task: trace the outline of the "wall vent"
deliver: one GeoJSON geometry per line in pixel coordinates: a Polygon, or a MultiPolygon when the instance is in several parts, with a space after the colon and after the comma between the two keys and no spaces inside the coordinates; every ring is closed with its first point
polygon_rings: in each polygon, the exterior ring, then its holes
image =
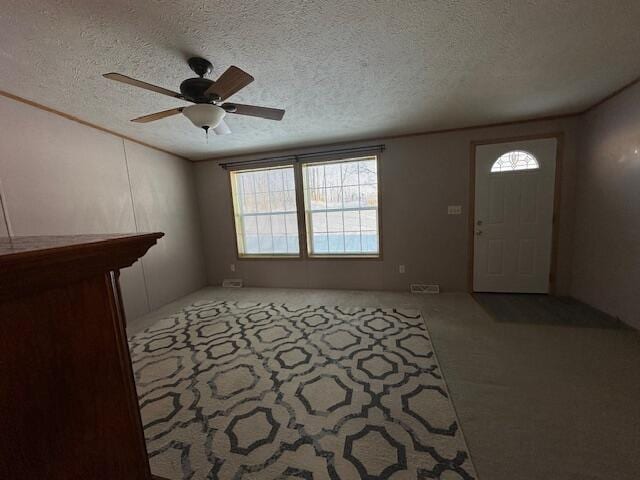
{"type": "Polygon", "coordinates": [[[225,279],[224,281],[223,279],[222,287],[227,288],[240,288],[244,285],[242,279],[225,279]]]}
{"type": "Polygon", "coordinates": [[[424,294],[436,294],[440,293],[440,286],[437,284],[411,284],[410,289],[411,293],[424,294]]]}

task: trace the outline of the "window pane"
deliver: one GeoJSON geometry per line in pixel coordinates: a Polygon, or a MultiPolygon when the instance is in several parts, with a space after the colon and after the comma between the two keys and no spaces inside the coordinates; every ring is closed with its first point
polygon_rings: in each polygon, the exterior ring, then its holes
{"type": "Polygon", "coordinates": [[[362,235],[362,245],[363,251],[368,252],[378,252],[378,239],[377,232],[373,231],[363,231],[361,235],[362,235]]]}
{"type": "Polygon", "coordinates": [[[493,173],[526,170],[532,170],[539,169],[539,164],[536,158],[528,152],[515,150],[501,155],[492,166],[491,171],[493,173]]]}
{"type": "Polygon", "coordinates": [[[333,211],[327,213],[327,232],[343,232],[344,230],[343,219],[343,215],[342,211],[335,212],[333,211]]]}
{"type": "Polygon", "coordinates": [[[274,235],[277,234],[286,234],[285,215],[272,215],[271,218],[272,231],[274,235]]]}
{"type": "Polygon", "coordinates": [[[350,162],[341,164],[342,174],[342,186],[356,186],[359,184],[358,175],[358,164],[350,162]]]}
{"type": "Polygon", "coordinates": [[[345,211],[343,214],[344,228],[345,232],[360,232],[360,212],[356,211],[345,211]]]}
{"type": "Polygon", "coordinates": [[[306,170],[306,174],[308,189],[325,188],[325,181],[324,166],[323,165],[319,166],[309,166],[306,170]]]}
{"type": "Polygon", "coordinates": [[[365,161],[359,162],[359,179],[360,185],[377,185],[377,163],[374,159],[369,161],[365,161]]]}
{"type": "Polygon", "coordinates": [[[260,251],[262,253],[272,253],[274,250],[273,240],[273,236],[271,235],[259,235],[260,251]]]}
{"type": "Polygon", "coordinates": [[[282,171],[280,169],[276,169],[268,172],[269,186],[269,192],[280,192],[284,190],[283,179],[282,171]]]}
{"type": "Polygon", "coordinates": [[[312,223],[312,231],[314,232],[323,233],[327,232],[327,212],[317,213],[311,213],[312,223]]]}
{"type": "Polygon", "coordinates": [[[286,252],[287,250],[287,239],[286,235],[274,235],[273,238],[273,251],[281,251],[286,252]]]}
{"type": "Polygon", "coordinates": [[[295,185],[294,174],[293,168],[284,168],[286,169],[281,169],[283,176],[283,186],[284,190],[295,189],[295,185]]]}
{"type": "Polygon", "coordinates": [[[291,214],[286,214],[285,216],[286,230],[289,235],[295,235],[297,239],[298,233],[298,229],[297,214],[293,213],[291,214]]]}
{"type": "Polygon", "coordinates": [[[379,255],[377,157],[365,157],[341,161],[316,163],[303,166],[303,180],[304,198],[307,222],[309,255],[379,255]]]}
{"type": "Polygon", "coordinates": [[[341,168],[340,164],[326,164],[325,167],[325,177],[326,187],[339,187],[342,185],[341,178],[341,168]]]}
{"type": "Polygon", "coordinates": [[[269,193],[257,193],[255,195],[256,207],[255,211],[258,213],[269,213],[270,211],[269,193]]]}
{"type": "Polygon", "coordinates": [[[298,239],[297,232],[296,230],[296,235],[287,235],[286,240],[287,238],[287,252],[289,253],[293,253],[298,254],[299,252],[299,244],[298,239]]]}
{"type": "Polygon", "coordinates": [[[246,195],[255,193],[253,177],[252,175],[247,175],[241,180],[242,188],[242,193],[246,195]]]}
{"type": "Polygon", "coordinates": [[[377,230],[377,212],[374,210],[364,210],[360,212],[361,228],[363,230],[377,230]]]}
{"type": "Polygon", "coordinates": [[[272,212],[280,212],[285,211],[285,196],[283,191],[278,192],[272,192],[270,195],[270,207],[272,212]]]}
{"type": "Polygon", "coordinates": [[[337,234],[328,234],[329,248],[329,253],[336,253],[340,254],[345,252],[344,247],[344,237],[342,233],[337,234]]]}
{"type": "Polygon", "coordinates": [[[345,187],[343,190],[343,198],[344,208],[355,208],[359,207],[360,188],[358,185],[353,187],[345,187]]]}
{"type": "Polygon", "coordinates": [[[232,172],[230,177],[233,197],[238,249],[240,255],[299,255],[299,241],[294,174],[293,167],[276,167],[266,169],[232,172]]]}
{"type": "Polygon", "coordinates": [[[364,185],[360,187],[360,207],[377,207],[378,200],[377,185],[364,185]]]}
{"type": "Polygon", "coordinates": [[[256,213],[256,198],[255,194],[246,195],[242,196],[241,208],[244,213],[256,213]]]}
{"type": "Polygon", "coordinates": [[[342,200],[342,188],[338,187],[331,187],[326,189],[326,209],[340,209],[343,207],[342,200]]]}
{"type": "Polygon", "coordinates": [[[247,235],[245,238],[245,253],[252,254],[256,254],[260,253],[258,236],[256,235],[247,235]]]}
{"type": "Polygon", "coordinates": [[[328,247],[328,238],[327,234],[313,234],[313,242],[312,246],[315,253],[320,253],[324,254],[329,252],[328,247]]]}
{"type": "Polygon", "coordinates": [[[243,218],[244,226],[244,233],[247,234],[258,234],[256,217],[252,216],[246,216],[243,218]]]}
{"type": "Polygon", "coordinates": [[[346,232],[345,235],[345,252],[350,253],[357,253],[362,251],[361,242],[361,236],[359,232],[346,232]]]}
{"type": "Polygon", "coordinates": [[[316,188],[308,190],[308,199],[309,205],[308,210],[325,210],[327,207],[326,193],[326,189],[314,189],[316,188]]]}
{"type": "Polygon", "coordinates": [[[249,174],[253,176],[255,190],[257,193],[261,193],[268,192],[268,172],[264,171],[257,171],[249,174]]]}
{"type": "Polygon", "coordinates": [[[296,209],[296,198],[295,191],[289,190],[288,190],[284,192],[284,210],[287,211],[295,211],[296,209]]]}

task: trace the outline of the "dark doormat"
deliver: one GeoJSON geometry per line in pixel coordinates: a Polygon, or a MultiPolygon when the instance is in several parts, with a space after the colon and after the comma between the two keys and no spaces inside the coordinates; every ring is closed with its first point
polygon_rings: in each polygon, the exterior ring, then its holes
{"type": "Polygon", "coordinates": [[[632,328],[621,321],[590,306],[569,297],[556,297],[548,295],[535,294],[474,293],[473,297],[497,322],[512,323],[567,326],[593,328],[620,329],[628,329],[632,328]]]}

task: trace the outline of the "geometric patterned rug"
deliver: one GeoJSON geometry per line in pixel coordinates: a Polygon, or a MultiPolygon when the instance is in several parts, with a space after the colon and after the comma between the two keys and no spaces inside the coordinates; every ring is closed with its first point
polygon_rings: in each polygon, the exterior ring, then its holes
{"type": "Polygon", "coordinates": [[[176,480],[181,479],[332,479],[475,479],[476,475],[420,312],[400,309],[319,307],[213,301],[196,303],[129,339],[152,473],[176,480]]]}

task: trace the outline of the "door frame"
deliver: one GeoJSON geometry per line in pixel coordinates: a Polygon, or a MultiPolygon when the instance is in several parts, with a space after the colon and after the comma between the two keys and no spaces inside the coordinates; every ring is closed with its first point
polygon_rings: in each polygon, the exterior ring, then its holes
{"type": "Polygon", "coordinates": [[[483,145],[547,139],[556,139],[556,163],[552,223],[551,255],[549,281],[549,295],[557,295],[556,285],[558,264],[557,260],[558,252],[561,193],[561,188],[564,142],[564,132],[554,132],[543,134],[537,134],[470,141],[469,183],[468,236],[469,247],[468,268],[468,292],[473,293],[475,242],[475,197],[476,175],[476,147],[483,145]]]}

